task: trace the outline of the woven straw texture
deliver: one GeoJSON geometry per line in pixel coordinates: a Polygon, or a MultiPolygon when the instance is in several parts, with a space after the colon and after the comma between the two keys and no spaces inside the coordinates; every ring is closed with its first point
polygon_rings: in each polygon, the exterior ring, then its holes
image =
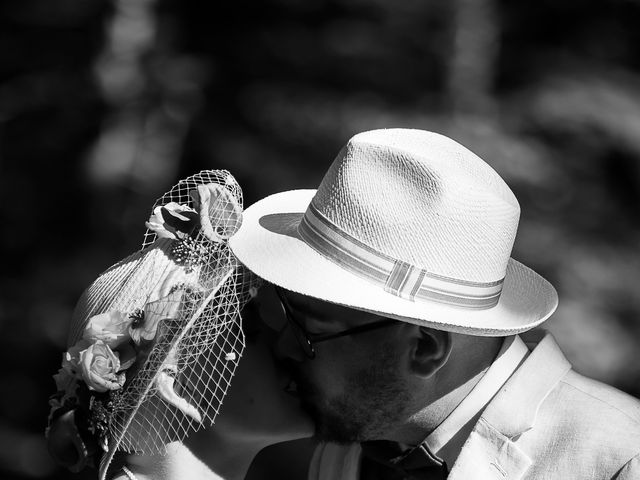
{"type": "Polygon", "coordinates": [[[319,299],[425,326],[472,335],[498,336],[519,333],[535,327],[548,318],[557,307],[558,297],[552,285],[535,272],[510,257],[519,218],[519,205],[510,189],[494,170],[472,152],[447,137],[421,130],[389,129],[359,133],[340,151],[317,190],[298,190],[279,193],[260,200],[245,211],[242,227],[229,242],[239,260],[258,276],[281,287],[319,299]],[[447,298],[418,295],[416,289],[425,287],[446,294],[447,298]],[[398,272],[407,272],[402,284],[396,284],[398,272]],[[392,258],[393,268],[380,266],[392,258]],[[475,303],[464,303],[465,296],[475,303]]]}
{"type": "Polygon", "coordinates": [[[337,157],[319,187],[313,204],[324,216],[344,231],[375,250],[435,274],[456,279],[479,282],[497,281],[503,278],[515,238],[520,210],[517,200],[507,185],[491,167],[470,151],[456,142],[439,134],[415,130],[390,129],[363,133],[353,137],[337,157]]]}

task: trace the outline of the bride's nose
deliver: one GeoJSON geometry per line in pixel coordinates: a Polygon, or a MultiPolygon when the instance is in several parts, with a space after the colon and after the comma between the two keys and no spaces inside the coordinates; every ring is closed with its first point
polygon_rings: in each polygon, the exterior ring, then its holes
{"type": "Polygon", "coordinates": [[[274,347],[274,354],[279,361],[293,360],[300,363],[307,359],[307,358],[297,340],[289,323],[287,321],[279,332],[274,347]]]}

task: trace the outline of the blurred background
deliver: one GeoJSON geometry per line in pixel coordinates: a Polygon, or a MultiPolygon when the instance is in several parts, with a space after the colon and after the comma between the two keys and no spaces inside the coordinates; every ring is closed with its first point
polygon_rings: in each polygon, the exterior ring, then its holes
{"type": "Polygon", "coordinates": [[[444,132],[479,154],[505,178],[521,201],[522,218],[513,256],[541,273],[557,287],[562,303],[547,325],[577,370],[640,397],[640,248],[640,2],[625,0],[439,0],[428,2],[413,0],[278,0],[222,2],[163,0],[4,0],[0,5],[0,194],[2,267],[0,281],[0,477],[4,479],[93,478],[92,472],[76,476],[57,469],[48,457],[43,437],[50,395],[74,304],[85,286],[105,268],[139,247],[152,202],[180,178],[205,168],[230,169],[244,189],[246,206],[271,192],[316,186],[339,148],[356,132],[379,127],[412,127],[444,132]]]}

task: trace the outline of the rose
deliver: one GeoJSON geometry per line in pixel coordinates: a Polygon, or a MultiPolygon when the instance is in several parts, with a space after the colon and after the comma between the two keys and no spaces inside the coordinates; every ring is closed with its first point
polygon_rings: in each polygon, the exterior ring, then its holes
{"type": "Polygon", "coordinates": [[[186,205],[182,205],[175,202],[171,202],[165,205],[155,207],[152,214],[147,222],[145,223],[146,227],[155,232],[159,238],[179,239],[183,239],[187,237],[199,226],[198,215],[196,211],[186,205]]]}
{"type": "Polygon", "coordinates": [[[77,385],[77,380],[83,378],[79,367],[80,357],[80,353],[91,344],[87,341],[82,339],[71,347],[63,354],[62,365],[58,372],[53,375],[57,392],[63,392],[63,395],[59,395],[50,399],[50,404],[52,407],[52,412],[58,408],[62,407],[66,400],[76,396],[77,385]]]}
{"type": "Polygon", "coordinates": [[[108,390],[116,390],[122,387],[125,380],[125,376],[123,372],[119,373],[120,367],[120,361],[117,353],[113,352],[109,346],[102,340],[98,340],[80,353],[80,361],[79,363],[82,376],[89,389],[100,392],[104,392],[108,390]]]}
{"type": "Polygon", "coordinates": [[[191,190],[189,193],[192,198],[194,205],[199,212],[202,232],[209,240],[219,243],[231,237],[239,228],[242,222],[242,208],[230,190],[222,185],[211,183],[204,185],[198,185],[197,190],[191,190]]]}
{"type": "Polygon", "coordinates": [[[128,314],[118,311],[111,311],[90,317],[83,333],[83,338],[91,343],[101,339],[107,345],[114,350],[129,339],[129,329],[133,320],[128,314]]]}

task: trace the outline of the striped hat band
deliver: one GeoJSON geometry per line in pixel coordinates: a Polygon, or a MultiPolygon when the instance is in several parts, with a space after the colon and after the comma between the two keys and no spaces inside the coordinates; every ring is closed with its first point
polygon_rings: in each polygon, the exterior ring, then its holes
{"type": "Polygon", "coordinates": [[[324,257],[338,264],[343,268],[371,282],[378,284],[391,294],[412,301],[421,301],[436,302],[468,309],[488,309],[497,305],[502,291],[504,278],[497,281],[481,283],[468,281],[441,276],[381,253],[364,244],[339,228],[322,215],[311,203],[298,227],[299,236],[311,247],[324,257]]]}

